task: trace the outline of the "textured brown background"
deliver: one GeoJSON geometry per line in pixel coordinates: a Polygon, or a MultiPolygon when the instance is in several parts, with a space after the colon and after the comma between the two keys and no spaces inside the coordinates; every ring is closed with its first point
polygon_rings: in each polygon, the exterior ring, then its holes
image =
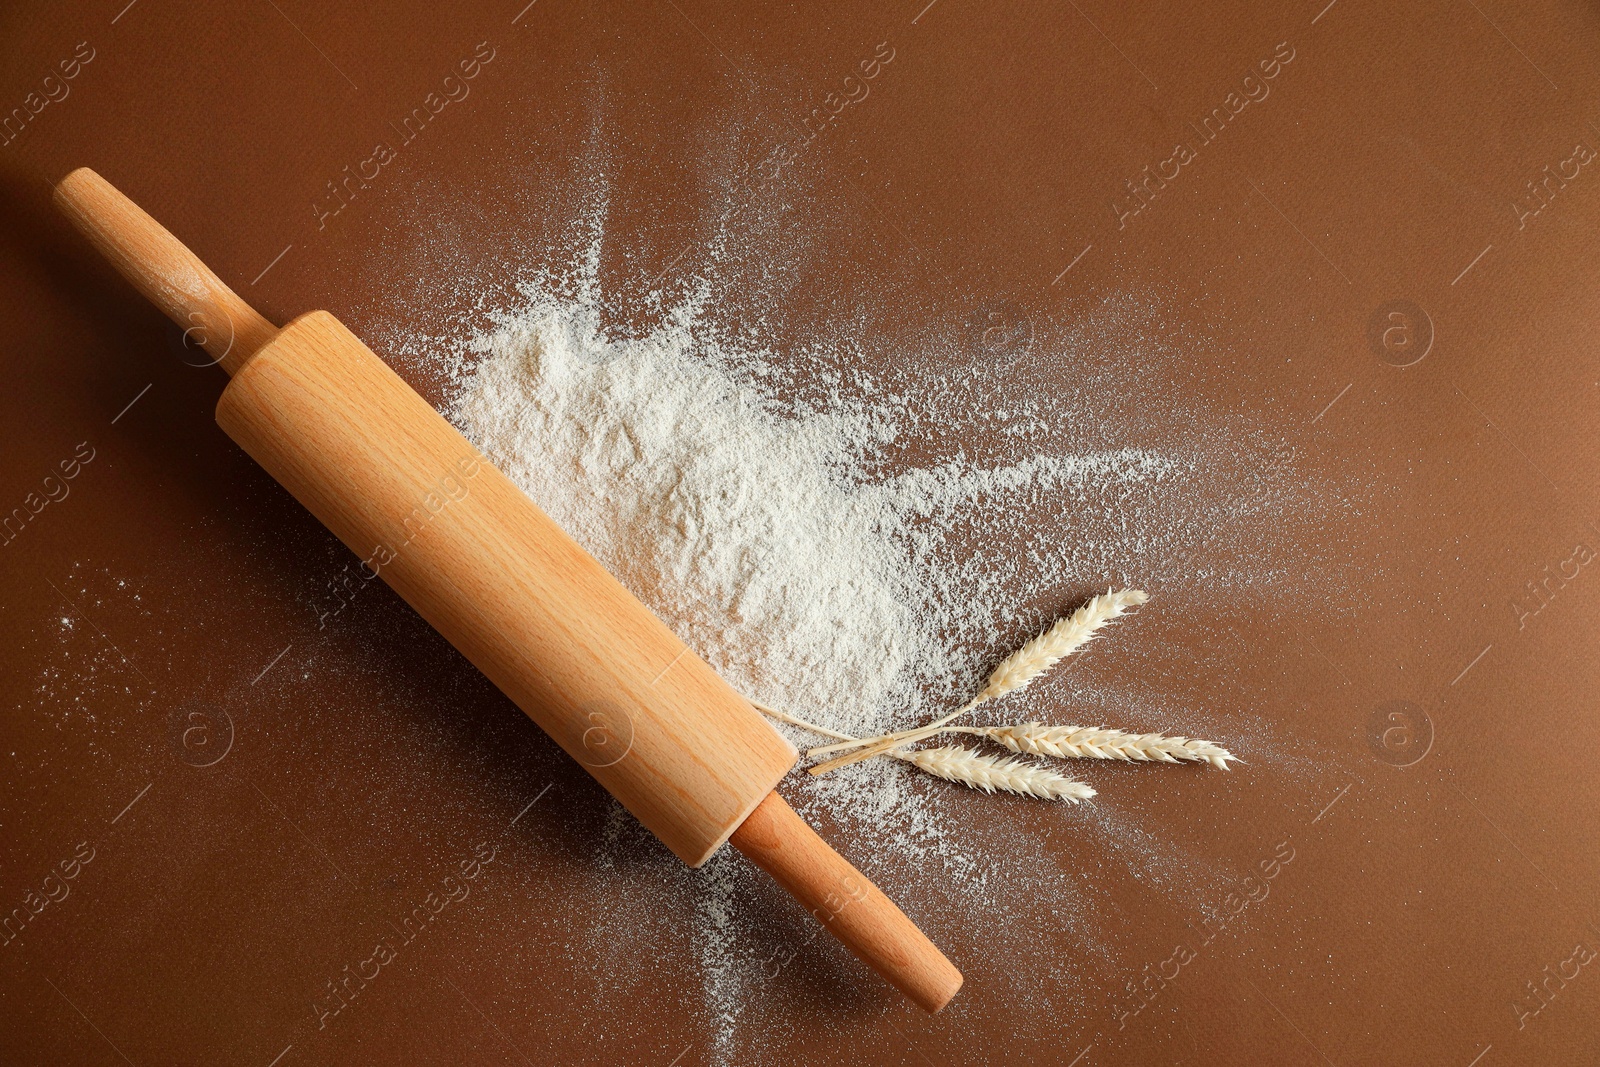
{"type": "MultiPolygon", "coordinates": [[[[1,152],[0,508],[17,506],[83,441],[96,458],[0,552],[4,725],[0,727],[0,914],[21,906],[84,841],[94,857],[0,954],[0,1059],[7,1063],[710,1062],[1476,1064],[1590,1063],[1600,1056],[1600,968],[1550,980],[1579,945],[1600,949],[1596,694],[1596,478],[1597,171],[1586,166],[1521,226],[1514,205],[1544,169],[1600,142],[1600,19],[1590,5],[1465,0],[1127,7],[1097,2],[756,8],[702,3],[406,5],[338,10],[293,0],[211,5],[116,0],[73,8],[11,3],[0,14],[0,108],[17,108],[82,40],[96,56],[1,152]],[[882,40],[895,62],[806,158],[802,214],[833,235],[825,261],[783,297],[789,327],[871,292],[906,322],[963,322],[982,293],[1038,323],[1068,324],[1104,292],[1151,289],[1212,340],[1183,388],[1261,413],[1307,471],[1355,471],[1387,491],[1316,547],[1359,590],[1360,611],[1282,626],[1239,603],[1188,617],[1153,607],[1138,623],[1152,674],[1199,705],[1264,714],[1320,773],[1292,778],[1261,756],[1227,776],[1130,774],[1122,802],[1144,831],[1184,838],[1219,866],[1213,911],[1277,848],[1294,860],[1123,1029],[1135,984],[1205,932],[1199,918],[1062,810],[962,795],[944,801],[972,823],[1025,821],[1039,849],[1014,859],[1091,883],[1117,905],[1097,957],[1025,900],[1007,915],[964,909],[900,871],[882,880],[968,974],[967,990],[939,1017],[923,1017],[820,938],[742,1009],[738,1040],[718,1048],[695,954],[663,927],[619,942],[593,921],[621,891],[657,897],[664,917],[692,906],[665,850],[599,871],[588,848],[609,803],[599,789],[390,594],[374,590],[324,631],[309,607],[349,556],[223,437],[210,418],[222,375],[184,365],[174,331],[51,217],[48,185],[76,165],[92,165],[158,217],[271,318],[327,307],[386,354],[380,328],[437,315],[440,276],[514,258],[553,223],[552,203],[594,163],[588,102],[600,85],[611,106],[612,235],[640,289],[696,248],[707,115],[738,111],[774,146],[882,40]],[[478,883],[325,1029],[309,1008],[325,983],[484,840],[497,856],[478,883]],[[1296,56],[1272,87],[1122,230],[1108,203],[1285,40],[1296,56]],[[310,205],[483,40],[496,57],[399,161],[322,231],[310,205]],[[1431,321],[1432,348],[1403,369],[1368,342],[1369,321],[1394,299],[1431,321]],[[1431,722],[1432,746],[1373,743],[1368,724],[1392,700],[1431,722]],[[987,928],[1036,924],[1028,958],[993,951],[987,928]],[[1527,586],[1564,569],[1569,578],[1540,612],[1527,586]],[[1025,1012],[1054,983],[1061,1008],[1025,1012]]],[[[783,900],[751,891],[778,948],[809,931],[783,900]]],[[[873,871],[870,840],[839,841],[873,871]]],[[[748,175],[764,151],[727,162],[748,175]]],[[[437,399],[423,365],[406,373],[437,399]]]]}

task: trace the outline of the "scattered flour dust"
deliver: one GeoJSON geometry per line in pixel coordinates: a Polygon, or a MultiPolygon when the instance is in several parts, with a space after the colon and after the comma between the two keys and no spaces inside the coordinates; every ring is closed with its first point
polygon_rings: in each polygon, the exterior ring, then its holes
{"type": "MultiPolygon", "coordinates": [[[[865,352],[853,323],[838,339],[778,337],[748,305],[775,298],[737,271],[760,256],[726,255],[671,293],[652,292],[645,326],[612,324],[602,280],[603,207],[580,220],[570,268],[522,277],[514,292],[478,301],[478,335],[437,364],[449,382],[448,416],[552,517],[731,682],[749,696],[857,736],[920,722],[968,697],[995,662],[1062,612],[1110,585],[1143,587],[1177,610],[1197,611],[1224,593],[1246,593],[1257,607],[1305,595],[1304,576],[1316,567],[1292,532],[1339,490],[1309,483],[1278,443],[1242,414],[1185,400],[1176,370],[1185,356],[1147,302],[1111,297],[1067,328],[1036,323],[1032,349],[1010,364],[970,358],[960,337],[933,334],[865,352]]],[[[1113,907],[1087,878],[1069,877],[1045,858],[1025,819],[1002,819],[973,830],[961,816],[972,795],[881,759],[825,777],[791,776],[784,793],[805,814],[870,847],[852,854],[943,945],[975,936],[964,915],[1014,913],[1017,900],[1043,901],[1053,927],[1073,937],[1080,966],[1117,967],[1116,948],[1100,935],[1097,914],[1113,907]]],[[[774,989],[770,962],[815,933],[802,916],[772,914],[752,868],[724,850],[697,872],[665,864],[654,875],[696,901],[693,940],[699,954],[717,1062],[753,1062],[780,1047],[784,1013],[756,1010],[774,989]]],[[[1190,903],[1210,893],[1218,872],[1203,859],[1130,843],[1117,854],[1190,903]]],[[[985,924],[982,942],[1030,975],[1058,973],[1026,922],[985,924]]],[[[1030,1011],[1078,1012],[1074,982],[1027,982],[1007,994],[1030,1011]]],[[[602,866],[638,853],[648,835],[619,809],[597,848],[602,866]]],[[[1126,721],[1126,704],[1079,694],[1075,706],[1108,725],[1201,733],[1183,722],[1126,721]]],[[[599,942],[632,940],[627,906],[608,908],[599,942]]],[[[415,335],[394,347],[438,354],[437,341],[415,335]]],[[[818,739],[783,726],[802,750],[818,739]]],[[[655,910],[659,892],[637,904],[655,910]]]]}
{"type": "MultiPolygon", "coordinates": [[[[721,329],[704,288],[631,335],[607,328],[593,256],[570,278],[522,285],[520,299],[461,353],[449,414],[474,442],[557,521],[743,693],[857,736],[922,720],[968,694],[989,666],[1048,618],[1019,619],[1017,606],[1060,589],[1136,584],[1181,595],[1184,587],[1271,586],[1276,563],[1264,553],[1232,565],[1198,561],[1193,551],[1215,530],[1271,524],[1298,506],[1287,477],[1263,482],[1247,428],[1190,418],[1177,443],[1078,445],[1055,428],[1092,426],[1092,436],[1115,442],[1124,427],[1103,425],[1106,404],[1068,394],[1008,402],[999,432],[1013,454],[978,457],[944,444],[930,462],[909,462],[934,425],[959,428],[986,399],[980,373],[930,389],[895,388],[863,377],[804,390],[776,370],[791,362],[748,336],[721,329]]],[[[961,906],[1002,906],[1022,889],[1058,902],[1084,890],[1063,885],[1054,869],[1031,875],[1016,861],[1038,845],[966,840],[944,812],[951,788],[880,760],[785,789],[800,805],[884,843],[879,870],[955,884],[961,906]]],[[[762,941],[740,909],[745,865],[721,855],[694,873],[705,989],[722,1057],[738,1057],[738,1016],[764,978],[762,941]]],[[[1181,864],[1151,849],[1132,859],[1170,882],[1181,864]]],[[[1069,928],[1082,908],[1067,902],[1054,919],[1069,928]]],[[[619,823],[609,835],[620,848],[632,836],[619,823]]],[[[818,740],[785,727],[801,748],[818,740]]],[[[1130,418],[1126,437],[1148,438],[1130,418]]],[[[1084,929],[1085,953],[1097,951],[1084,929]]]]}

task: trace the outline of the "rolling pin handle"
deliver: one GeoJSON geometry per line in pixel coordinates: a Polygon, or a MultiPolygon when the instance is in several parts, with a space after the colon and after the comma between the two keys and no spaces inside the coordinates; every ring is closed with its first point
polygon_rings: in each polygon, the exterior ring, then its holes
{"type": "Polygon", "coordinates": [[[279,330],[222,282],[202,261],[167,230],[92,169],[79,167],[58,183],[53,194],[57,206],[122,275],[184,331],[186,340],[204,348],[231,376],[279,330]]]}
{"type": "Polygon", "coordinates": [[[769,794],[728,840],[743,854],[762,868],[814,915],[847,948],[926,1011],[937,1012],[951,1000],[964,982],[961,974],[909,918],[868,879],[828,845],[776,792],[769,794]]]}

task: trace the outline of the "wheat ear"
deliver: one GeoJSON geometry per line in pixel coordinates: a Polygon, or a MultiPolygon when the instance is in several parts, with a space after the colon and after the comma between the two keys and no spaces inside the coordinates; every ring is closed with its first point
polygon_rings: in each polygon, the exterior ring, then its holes
{"type": "Polygon", "coordinates": [[[954,727],[946,731],[982,736],[1016,752],[1068,758],[1116,759],[1128,761],[1154,761],[1159,762],[1204,761],[1220,769],[1227,769],[1228,761],[1238,759],[1228,749],[1208,741],[1155,733],[1137,734],[1100,727],[1046,726],[1036,722],[1018,725],[983,727],[954,727]]]}
{"type": "Polygon", "coordinates": [[[1092,639],[1100,629],[1129,610],[1148,602],[1148,594],[1139,590],[1125,589],[1096,596],[1070,616],[1062,619],[1001,662],[991,675],[984,689],[968,703],[924,728],[814,748],[807,753],[812,757],[853,748],[858,750],[810,768],[809,773],[819,775],[931,735],[940,727],[981,704],[1021,688],[1092,639]]]}
{"type": "Polygon", "coordinates": [[[975,706],[1024,687],[1064,658],[1094,638],[1099,630],[1131,608],[1143,605],[1149,599],[1148,594],[1139,590],[1125,589],[1094,597],[1070,616],[1060,620],[1003,661],[991,675],[986,686],[968,706],[975,706]]]}
{"type": "Polygon", "coordinates": [[[996,789],[1046,800],[1067,800],[1075,803],[1093,797],[1096,791],[1086,784],[1019,760],[980,755],[963,748],[953,746],[911,751],[894,751],[891,755],[938,777],[991,793],[996,789]]]}

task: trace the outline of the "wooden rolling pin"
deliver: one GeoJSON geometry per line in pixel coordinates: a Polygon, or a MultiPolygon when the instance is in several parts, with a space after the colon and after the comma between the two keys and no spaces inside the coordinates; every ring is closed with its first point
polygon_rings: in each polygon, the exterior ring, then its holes
{"type": "Polygon", "coordinates": [[[794,749],[754,709],[329,312],[310,311],[279,330],[243,301],[170,233],[96,173],[83,167],[58,183],[54,201],[112,264],[233,376],[216,409],[221,427],[689,865],[699,866],[727,840],[775,878],[855,954],[926,1010],[939,1011],[961,986],[961,974],[896,906],[819,837],[772,789],[798,759],[794,749]]]}

